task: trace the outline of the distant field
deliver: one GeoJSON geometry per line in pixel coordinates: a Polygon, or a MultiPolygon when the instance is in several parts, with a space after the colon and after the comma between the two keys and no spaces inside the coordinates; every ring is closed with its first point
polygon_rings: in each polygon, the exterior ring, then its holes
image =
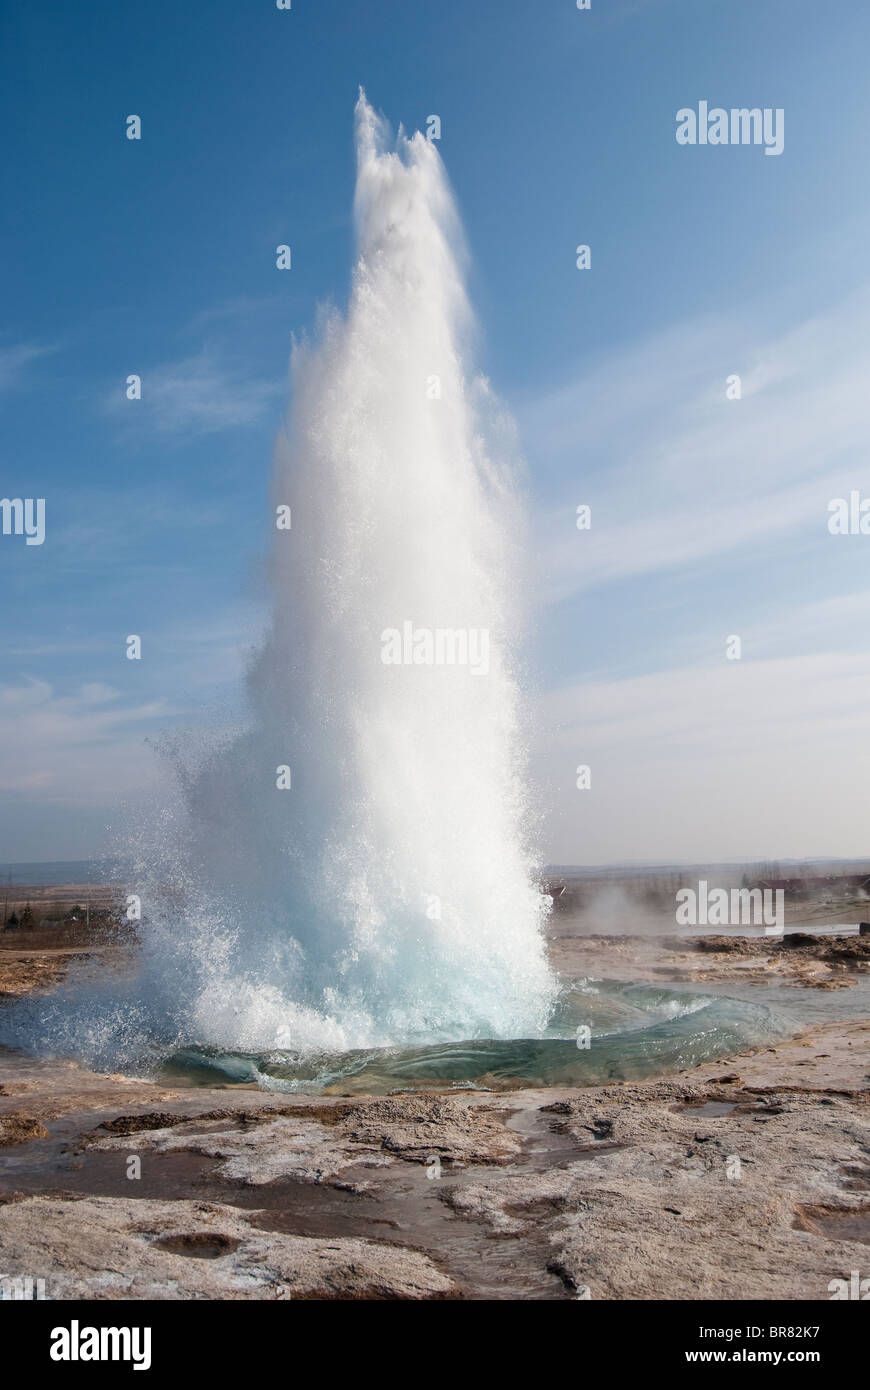
{"type": "Polygon", "coordinates": [[[123,885],[67,882],[55,884],[23,883],[0,884],[0,950],[36,950],[89,945],[130,931],[127,923],[121,919],[121,910],[125,905],[123,885]],[[31,912],[32,926],[28,928],[20,925],[22,915],[28,906],[31,912]],[[11,917],[19,918],[18,925],[6,925],[11,917]],[[75,911],[77,921],[70,918],[75,911]]]}

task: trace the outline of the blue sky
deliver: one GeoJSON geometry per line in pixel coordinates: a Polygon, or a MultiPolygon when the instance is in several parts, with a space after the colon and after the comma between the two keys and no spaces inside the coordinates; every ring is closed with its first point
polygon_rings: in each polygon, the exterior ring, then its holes
{"type": "Polygon", "coordinates": [[[0,860],[61,859],[101,853],[120,808],[145,796],[159,774],[146,737],[235,712],[246,658],[264,619],[270,452],[286,397],[290,340],[312,329],[320,302],[344,302],[352,263],[353,107],[359,84],[392,122],[414,129],[435,112],[469,245],[471,294],[479,320],[478,364],[518,418],[527,462],[533,579],[528,659],[534,726],[533,777],[545,815],[542,852],[559,863],[866,853],[869,537],[829,535],[826,504],[852,487],[870,495],[867,445],[870,410],[866,61],[870,13],[861,0],[595,0],[587,13],[568,0],[295,0],[287,13],[268,0],[153,0],[136,7],[81,0],[69,7],[6,0],[0,19],[6,161],[0,378],[4,497],[46,497],[47,539],[39,548],[1,536],[3,758],[0,762],[0,860]],[[776,158],[757,147],[679,147],[674,113],[698,104],[784,108],[785,150],[776,158]],[[126,661],[124,637],[142,633],[147,659],[126,661]],[[293,271],[276,271],[274,248],[292,244],[293,271]],[[145,399],[126,402],[124,381],[141,373],[145,399]],[[744,398],[726,402],[725,376],[740,373],[744,398]],[[592,792],[576,791],[577,764],[593,766],[592,792]],[[592,531],[576,531],[577,504],[593,506],[592,531]],[[744,638],[740,663],[723,658],[729,634],[744,638]],[[592,246],[592,270],[575,269],[574,247],[592,246]],[[142,141],[124,138],[129,113],[142,117],[142,141]]]}

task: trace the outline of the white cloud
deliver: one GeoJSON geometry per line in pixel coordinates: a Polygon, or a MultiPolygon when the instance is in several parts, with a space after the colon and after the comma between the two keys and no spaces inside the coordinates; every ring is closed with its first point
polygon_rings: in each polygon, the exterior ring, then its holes
{"type": "Polygon", "coordinates": [[[135,422],[143,419],[162,435],[211,434],[256,423],[281,400],[284,390],[281,382],[253,377],[244,368],[237,368],[214,352],[205,349],[198,354],[141,372],[142,401],[130,402],[114,393],[109,405],[110,411],[129,424],[135,417],[129,416],[128,411],[142,412],[135,422]]]}
{"type": "Polygon", "coordinates": [[[0,350],[0,392],[6,392],[18,386],[28,367],[35,362],[58,351],[57,346],[34,343],[21,343],[0,350]]]}
{"type": "Polygon", "coordinates": [[[867,492],[867,441],[870,436],[870,292],[865,288],[834,309],[776,334],[761,335],[754,323],[736,316],[683,325],[599,364],[579,380],[531,404],[524,413],[525,435],[534,442],[551,497],[539,522],[543,600],[555,603],[585,591],[590,614],[606,586],[630,579],[640,595],[645,576],[679,572],[687,624],[684,643],[654,648],[655,671],[609,679],[607,671],[546,696],[537,709],[534,766],[546,819],[543,840],[547,856],[556,862],[668,861],[865,854],[870,658],[863,636],[870,613],[870,591],[832,592],[849,583],[857,540],[828,537],[828,501],[857,487],[867,492]],[[705,586],[726,558],[739,611],[753,619],[740,625],[744,660],[728,662],[719,618],[721,585],[705,586]],[[737,556],[751,550],[778,581],[748,592],[737,556]],[[580,502],[592,505],[592,531],[577,532],[574,511],[580,502]],[[812,554],[799,598],[794,589],[795,556],[812,554]],[[742,377],[743,399],[726,401],[725,378],[736,371],[742,377]],[[576,790],[576,767],[592,766],[592,791],[576,790]],[[821,567],[816,541],[829,542],[830,564],[821,567]]]}
{"type": "Polygon", "coordinates": [[[0,776],[0,793],[37,794],[40,801],[79,805],[116,805],[127,797],[137,796],[156,779],[156,761],[144,743],[144,737],[172,712],[163,700],[131,704],[110,686],[95,682],[82,685],[74,693],[62,694],[44,680],[33,679],[0,685],[0,720],[4,728],[4,747],[0,776]]]}
{"type": "Polygon", "coordinates": [[[591,681],[547,694],[537,708],[535,765],[542,803],[549,811],[546,827],[547,855],[554,862],[591,863],[638,859],[683,862],[744,858],[866,855],[866,789],[870,782],[870,744],[866,738],[870,653],[856,649],[765,661],[721,659],[716,665],[680,668],[621,680],[591,681]],[[576,790],[575,769],[582,763],[592,767],[592,790],[576,790]]]}
{"type": "Polygon", "coordinates": [[[788,543],[826,533],[828,501],[860,483],[866,475],[866,451],[870,428],[870,293],[865,289],[836,309],[763,341],[752,324],[723,319],[682,326],[613,358],[575,382],[529,405],[523,413],[524,429],[538,456],[572,478],[558,501],[547,503],[539,522],[543,597],[550,602],[627,577],[698,567],[703,560],[735,552],[759,540],[788,543]],[[573,520],[579,503],[593,506],[592,530],[578,533],[573,520]],[[733,372],[742,377],[743,398],[726,401],[725,378],[733,372]]]}

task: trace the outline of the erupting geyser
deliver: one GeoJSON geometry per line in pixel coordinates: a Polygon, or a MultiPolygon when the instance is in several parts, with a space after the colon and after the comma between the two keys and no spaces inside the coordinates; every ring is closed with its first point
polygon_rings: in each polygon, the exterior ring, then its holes
{"type": "MultiPolygon", "coordinates": [[[[162,836],[138,847],[145,950],[134,996],[89,1008],[93,1045],[135,1050],[135,1037],[239,1050],[338,1050],[446,1039],[540,1036],[556,994],[540,934],[546,907],[529,855],[515,669],[521,554],[510,455],[510,430],[466,362],[470,318],[458,261],[460,240],[452,199],[437,148],[420,134],[394,140],[361,94],[357,109],[357,260],[347,315],[326,316],[316,347],[295,350],[292,418],[277,446],[273,501],[291,509],[291,529],[276,529],[272,567],[274,602],[270,635],[249,676],[250,728],[182,772],[184,810],[164,814],[162,836]],[[388,633],[413,635],[390,654],[388,633]]],[[[82,1013],[72,1035],[81,1047],[82,1013]]]]}
{"type": "Polygon", "coordinates": [[[277,448],[273,502],[291,507],[292,529],[275,531],[273,629],[248,683],[255,717],[251,734],[213,758],[190,788],[191,873],[223,945],[216,955],[208,929],[196,942],[202,978],[187,1004],[195,1040],[250,1047],[367,1046],[436,1038],[536,1035],[546,1022],[554,992],[539,930],[546,907],[527,856],[522,755],[512,657],[517,633],[517,518],[510,471],[488,451],[482,418],[493,410],[463,359],[470,318],[457,258],[458,232],[450,190],[435,145],[419,134],[395,141],[361,94],[357,109],[357,258],[348,314],[326,319],[317,348],[294,353],[293,417],[277,448]],[[389,658],[387,635],[412,625],[417,636],[410,664],[389,658]],[[452,664],[440,646],[426,634],[452,636],[452,664]],[[276,767],[290,767],[291,788],[276,788],[276,767]]]}

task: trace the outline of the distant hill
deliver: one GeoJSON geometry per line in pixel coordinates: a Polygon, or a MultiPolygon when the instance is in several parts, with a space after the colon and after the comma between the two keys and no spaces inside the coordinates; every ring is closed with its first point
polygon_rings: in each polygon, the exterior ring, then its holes
{"type": "Polygon", "coordinates": [[[0,863],[0,886],[11,877],[12,884],[46,886],[73,884],[123,882],[129,869],[120,859],[94,859],[77,861],[13,862],[0,863]]]}

